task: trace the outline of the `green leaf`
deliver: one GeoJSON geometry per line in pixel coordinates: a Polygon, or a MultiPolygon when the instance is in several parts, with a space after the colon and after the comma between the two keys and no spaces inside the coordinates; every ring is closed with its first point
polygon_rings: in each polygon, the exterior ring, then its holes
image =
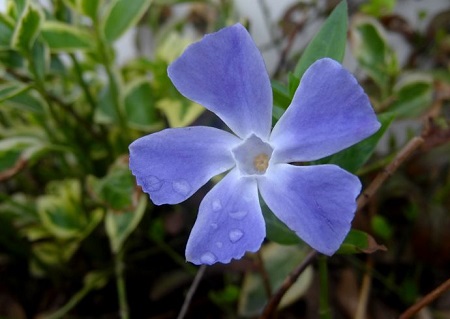
{"type": "Polygon", "coordinates": [[[48,48],[46,44],[39,39],[33,43],[31,54],[31,58],[33,62],[33,66],[35,71],[34,73],[31,69],[32,65],[31,66],[31,62],[29,66],[31,72],[36,76],[43,82],[48,71],[50,62],[50,53],[48,48]]]}
{"type": "Polygon", "coordinates": [[[39,138],[35,137],[27,136],[13,136],[0,140],[0,172],[7,175],[14,172],[17,167],[22,165],[37,155],[42,151],[48,148],[48,145],[39,138]]]}
{"type": "Polygon", "coordinates": [[[339,254],[350,254],[365,253],[369,254],[379,250],[385,251],[387,250],[385,246],[377,244],[374,238],[368,234],[362,231],[351,229],[344,241],[336,253],[339,254]]]}
{"type": "Polygon", "coordinates": [[[274,105],[281,108],[285,110],[290,105],[291,101],[291,97],[289,91],[283,84],[275,80],[270,83],[272,84],[273,100],[274,105]]]}
{"type": "Polygon", "coordinates": [[[433,78],[425,75],[410,75],[405,78],[394,87],[394,92],[393,94],[395,98],[394,102],[389,107],[388,111],[394,113],[398,118],[415,117],[420,115],[429,108],[433,101],[433,95],[434,91],[433,84],[433,78]]]}
{"type": "Polygon", "coordinates": [[[100,179],[90,176],[88,180],[88,185],[91,191],[103,204],[113,210],[120,211],[129,209],[132,205],[133,195],[135,187],[135,180],[131,174],[130,170],[125,166],[113,166],[108,174],[104,178],[100,179]]]}
{"type": "Polygon", "coordinates": [[[40,9],[34,5],[28,2],[22,13],[19,20],[17,22],[12,39],[12,47],[27,54],[27,53],[32,47],[40,31],[41,25],[44,19],[44,15],[40,9]]]}
{"type": "Polygon", "coordinates": [[[42,29],[42,36],[52,52],[72,52],[80,50],[88,50],[92,49],[94,42],[92,37],[90,33],[86,32],[79,28],[70,25],[65,23],[53,21],[48,21],[43,24],[42,29]]]}
{"type": "Polygon", "coordinates": [[[20,14],[25,8],[28,1],[29,3],[29,0],[13,0],[12,2],[15,4],[17,13],[20,14]]]}
{"type": "Polygon", "coordinates": [[[12,50],[0,50],[0,65],[5,66],[12,69],[19,69],[21,68],[25,65],[24,60],[21,54],[15,50],[10,49],[12,50]]]}
{"type": "MultiPolygon", "coordinates": [[[[265,269],[268,275],[271,286],[274,292],[278,289],[289,274],[306,256],[307,252],[306,246],[302,247],[298,246],[282,246],[274,243],[270,243],[261,247],[261,253],[265,269]]],[[[267,302],[267,297],[260,273],[254,272],[249,272],[245,275],[242,287],[238,307],[238,315],[248,317],[255,317],[259,315],[267,302]]],[[[313,276],[313,270],[310,265],[305,270],[282,298],[278,308],[286,307],[291,304],[304,295],[307,291],[312,282],[313,276]]]]}
{"type": "Polygon", "coordinates": [[[376,215],[372,218],[371,223],[371,225],[373,230],[376,235],[386,240],[390,239],[392,237],[394,230],[390,223],[389,222],[386,218],[380,215],[376,215]]]}
{"type": "Polygon", "coordinates": [[[62,181],[52,181],[47,187],[47,194],[39,197],[37,202],[39,215],[42,225],[54,236],[59,239],[66,240],[75,240],[78,242],[87,236],[99,223],[102,219],[103,215],[103,209],[97,209],[87,214],[82,207],[81,200],[81,186],[78,180],[67,179],[62,181]]]}
{"type": "Polygon", "coordinates": [[[328,57],[340,62],[342,62],[345,52],[347,37],[348,18],[347,13],[347,4],[345,0],[336,7],[321,28],[308,45],[301,57],[295,69],[294,74],[300,80],[307,68],[317,60],[323,58],[328,57]]]}
{"type": "Polygon", "coordinates": [[[11,46],[11,40],[13,35],[14,29],[14,21],[9,17],[2,13],[0,13],[0,50],[5,49],[9,49],[11,46]]]}
{"type": "Polygon", "coordinates": [[[80,12],[88,16],[94,20],[98,17],[97,16],[99,9],[102,0],[77,0],[77,8],[78,6],[80,12]]]}
{"type": "Polygon", "coordinates": [[[103,29],[105,37],[107,41],[112,42],[116,40],[130,28],[135,25],[138,21],[143,15],[149,6],[152,0],[114,0],[111,4],[103,24],[103,29]]]}
{"type": "Polygon", "coordinates": [[[199,104],[187,101],[186,100],[182,101],[170,98],[163,98],[157,102],[156,107],[162,111],[165,115],[169,123],[170,127],[182,127],[186,126],[190,124],[195,120],[204,112],[204,108],[199,104]]]}
{"type": "Polygon", "coordinates": [[[125,94],[125,112],[130,126],[140,129],[149,130],[154,130],[161,129],[163,125],[159,118],[157,110],[156,111],[154,100],[155,100],[150,83],[147,79],[137,79],[126,86],[124,96],[125,94]]]}
{"type": "Polygon", "coordinates": [[[397,58],[394,51],[389,46],[387,42],[383,27],[374,19],[366,17],[360,17],[354,20],[352,27],[351,38],[351,46],[353,53],[361,67],[373,80],[381,89],[383,93],[388,92],[391,85],[391,78],[398,73],[397,58]]]}
{"type": "Polygon", "coordinates": [[[45,102],[42,97],[33,90],[26,90],[22,92],[9,98],[8,100],[4,101],[5,106],[7,106],[21,110],[26,111],[30,111],[37,114],[42,114],[45,112],[46,106],[45,102]]]}
{"type": "Polygon", "coordinates": [[[28,90],[30,87],[29,85],[25,85],[21,83],[20,83],[11,82],[0,85],[0,103],[4,102],[4,101],[12,98],[28,90]]]}
{"type": "Polygon", "coordinates": [[[263,215],[265,220],[266,230],[266,237],[272,241],[284,245],[292,245],[302,243],[301,239],[291,230],[282,222],[277,218],[264,202],[261,199],[261,206],[263,215]]]}
{"type": "Polygon", "coordinates": [[[367,2],[362,4],[360,8],[361,12],[371,15],[375,17],[379,17],[390,14],[393,10],[395,7],[397,1],[395,0],[371,0],[367,2]]]}
{"type": "Polygon", "coordinates": [[[107,214],[105,219],[105,223],[106,231],[110,240],[111,250],[115,253],[119,252],[122,248],[123,244],[128,237],[135,229],[138,225],[142,218],[144,214],[147,203],[147,198],[145,195],[141,195],[139,199],[138,203],[135,209],[122,212],[116,212],[109,210],[107,214]]]}
{"type": "Polygon", "coordinates": [[[331,156],[318,162],[323,163],[335,164],[350,172],[355,173],[367,162],[373,153],[379,141],[383,136],[389,126],[392,122],[395,116],[391,114],[385,114],[378,117],[381,124],[381,128],[373,135],[366,139],[354,145],[331,156]]]}

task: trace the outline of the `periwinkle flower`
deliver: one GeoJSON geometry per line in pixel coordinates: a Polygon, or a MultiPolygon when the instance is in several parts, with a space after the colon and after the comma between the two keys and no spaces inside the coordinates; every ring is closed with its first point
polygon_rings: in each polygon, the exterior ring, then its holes
{"type": "Polygon", "coordinates": [[[222,119],[233,133],[209,127],[200,126],[167,129],[143,137],[130,144],[130,167],[138,183],[156,205],[180,203],[188,198],[214,176],[229,171],[222,180],[210,190],[201,202],[197,219],[189,237],[186,249],[186,259],[195,264],[227,263],[233,258],[241,258],[246,251],[258,251],[265,237],[265,225],[259,201],[259,194],[276,216],[308,244],[321,253],[331,255],[338,249],[350,229],[356,208],[356,199],[362,187],[357,177],[335,165],[296,166],[289,163],[314,161],[344,149],[372,135],[380,127],[368,98],[353,76],[337,62],[328,58],[318,60],[306,71],[289,107],[271,131],[272,107],[272,93],[269,78],[261,55],[245,28],[240,23],[206,36],[198,42],[189,46],[181,56],[168,67],[168,74],[176,88],[187,98],[202,105],[222,119]]]}

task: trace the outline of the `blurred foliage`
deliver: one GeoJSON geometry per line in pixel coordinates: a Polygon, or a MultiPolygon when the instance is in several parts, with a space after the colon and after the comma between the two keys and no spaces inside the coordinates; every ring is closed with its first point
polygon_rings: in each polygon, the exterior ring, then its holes
{"type": "MultiPolygon", "coordinates": [[[[256,31],[258,24],[237,11],[231,0],[172,1],[146,0],[6,0],[6,8],[0,15],[0,318],[118,318],[120,310],[129,309],[131,318],[175,318],[197,268],[184,262],[184,248],[204,190],[181,205],[155,207],[136,185],[128,167],[128,144],[137,138],[164,128],[196,124],[220,126],[219,120],[200,106],[185,99],[175,89],[167,76],[167,66],[182,53],[185,47],[205,34],[239,21],[256,31]],[[132,54],[123,59],[124,46],[132,54]]],[[[368,274],[372,280],[371,297],[367,309],[372,318],[395,317],[418,298],[450,277],[450,120],[450,12],[448,8],[431,15],[425,10],[419,11],[416,24],[396,9],[401,3],[394,0],[371,0],[363,3],[359,1],[312,3],[294,2],[275,20],[259,1],[255,8],[265,13],[264,28],[272,31],[268,45],[259,43],[263,54],[276,52],[277,58],[271,76],[274,95],[274,123],[288,106],[305,70],[316,59],[327,56],[349,64],[368,94],[383,126],[377,134],[354,146],[319,162],[337,164],[358,175],[367,187],[413,136],[422,136],[425,142],[382,186],[366,207],[357,214],[350,233],[336,256],[329,259],[330,282],[335,288],[332,308],[342,318],[353,318],[360,289],[350,290],[351,285],[361,286],[360,278],[368,274]],[[309,44],[297,44],[297,40],[310,37],[311,27],[317,19],[325,19],[309,44]]],[[[267,301],[267,282],[274,290],[305,255],[305,249],[299,238],[277,219],[263,203],[268,239],[259,256],[249,255],[228,265],[215,265],[207,271],[189,311],[191,318],[220,318],[255,317],[267,301]]],[[[318,272],[314,266],[308,269],[283,302],[279,318],[317,318],[318,272]]],[[[450,316],[450,294],[445,294],[429,308],[436,319],[450,316]]]]}

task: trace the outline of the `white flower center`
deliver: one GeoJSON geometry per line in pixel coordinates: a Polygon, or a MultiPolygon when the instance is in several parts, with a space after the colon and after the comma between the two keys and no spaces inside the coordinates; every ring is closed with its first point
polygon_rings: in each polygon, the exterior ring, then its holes
{"type": "Polygon", "coordinates": [[[263,175],[266,171],[269,166],[270,160],[273,150],[271,146],[267,143],[261,140],[260,138],[253,134],[232,150],[237,166],[240,171],[243,175],[263,175]]]}

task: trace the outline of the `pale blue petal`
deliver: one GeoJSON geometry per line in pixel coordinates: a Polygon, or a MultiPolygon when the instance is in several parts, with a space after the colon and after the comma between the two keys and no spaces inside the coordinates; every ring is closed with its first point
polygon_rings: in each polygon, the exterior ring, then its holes
{"type": "Polygon", "coordinates": [[[378,130],[380,125],[372,108],[369,99],[354,77],[336,61],[326,58],[317,61],[306,71],[294,96],[292,103],[274,127],[270,140],[275,149],[273,156],[274,162],[291,162],[316,160],[338,152],[368,137],[378,130]]]}
{"type": "Polygon", "coordinates": [[[356,208],[356,198],[360,192],[361,185],[357,177],[334,165],[304,166],[295,166],[287,164],[274,164],[266,174],[259,179],[259,187],[262,197],[272,212],[302,239],[312,247],[323,254],[332,255],[340,246],[350,229],[356,208]]]}
{"type": "Polygon", "coordinates": [[[231,151],[234,146],[240,143],[240,139],[229,133],[215,128],[198,126],[192,127],[168,129],[142,137],[135,141],[129,146],[130,154],[130,168],[138,183],[156,205],[180,203],[189,197],[208,181],[212,177],[229,169],[235,165],[231,151]]]}
{"type": "Polygon", "coordinates": [[[239,23],[205,36],[202,40],[189,46],[181,56],[168,67],[168,74],[176,88],[186,97],[206,107],[217,115],[240,137],[244,138],[254,133],[261,138],[267,139],[271,128],[272,94],[270,82],[263,59],[255,44],[246,29],[239,23]]]}
{"type": "Polygon", "coordinates": [[[255,178],[241,177],[236,167],[222,179],[204,198],[200,206],[198,216],[189,238],[186,249],[186,259],[195,264],[212,264],[218,262],[227,263],[233,259],[239,259],[248,251],[253,252],[257,251],[265,237],[265,226],[259,201],[256,182],[255,178]]]}

